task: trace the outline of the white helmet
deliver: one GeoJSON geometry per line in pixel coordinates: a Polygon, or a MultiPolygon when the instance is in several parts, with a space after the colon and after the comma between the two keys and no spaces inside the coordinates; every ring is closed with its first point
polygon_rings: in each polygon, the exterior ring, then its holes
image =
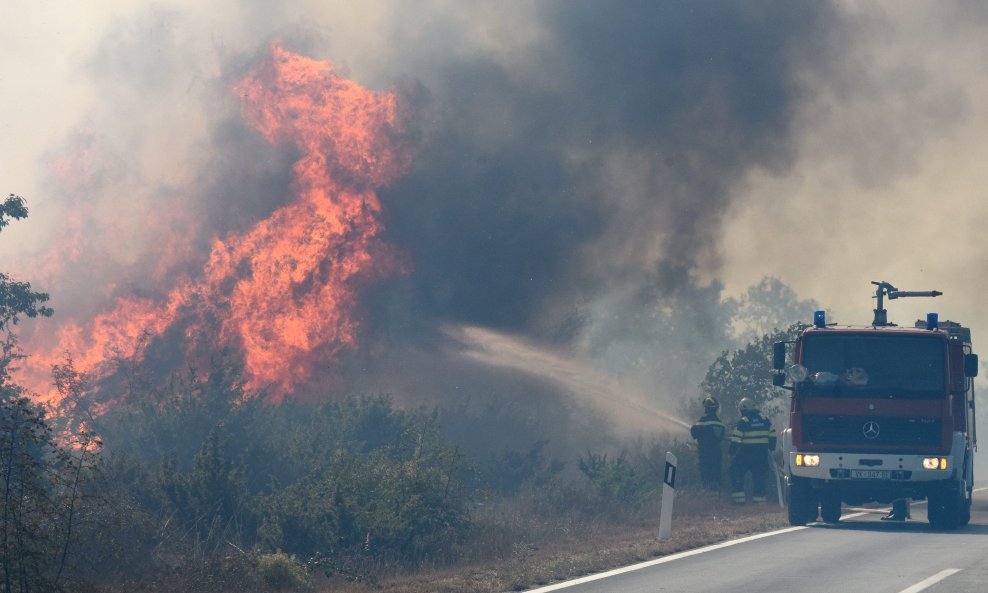
{"type": "Polygon", "coordinates": [[[753,400],[747,397],[743,397],[738,403],[738,407],[739,411],[743,413],[746,412],[757,411],[757,406],[753,400]]]}

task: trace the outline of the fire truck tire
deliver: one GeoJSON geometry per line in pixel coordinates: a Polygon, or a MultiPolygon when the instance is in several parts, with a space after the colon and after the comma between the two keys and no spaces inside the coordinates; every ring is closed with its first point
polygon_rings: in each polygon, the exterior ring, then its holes
{"type": "Polygon", "coordinates": [[[962,524],[962,514],[965,503],[959,484],[953,484],[942,488],[939,492],[931,493],[928,497],[928,521],[933,528],[944,530],[954,530],[962,524]]]}
{"type": "Polygon", "coordinates": [[[969,499],[962,503],[959,520],[959,526],[965,526],[970,523],[971,515],[971,500],[969,499]]]}
{"type": "Polygon", "coordinates": [[[973,493],[973,487],[968,484],[966,499],[962,499],[960,503],[960,507],[959,526],[965,526],[970,523],[971,515],[971,509],[973,493]]]}
{"type": "Polygon", "coordinates": [[[838,523],[840,519],[842,510],[840,495],[836,492],[828,491],[823,494],[821,501],[821,513],[824,522],[831,523],[838,523]]]}
{"type": "Polygon", "coordinates": [[[788,517],[790,525],[795,526],[803,526],[810,522],[816,521],[818,514],[818,503],[813,491],[809,484],[799,479],[790,479],[787,484],[788,502],[788,517]]]}
{"type": "MultiPolygon", "coordinates": [[[[961,501],[960,514],[960,526],[965,526],[970,523],[971,515],[971,507],[973,500],[973,471],[969,476],[972,481],[968,481],[966,477],[963,483],[965,490],[964,492],[965,496],[961,501]]],[[[965,467],[968,467],[971,458],[966,454],[965,459],[965,467]]]]}

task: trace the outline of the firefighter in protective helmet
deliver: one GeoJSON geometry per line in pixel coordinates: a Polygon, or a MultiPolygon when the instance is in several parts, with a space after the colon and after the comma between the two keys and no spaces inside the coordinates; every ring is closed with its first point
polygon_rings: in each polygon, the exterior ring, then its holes
{"type": "Polygon", "coordinates": [[[707,395],[702,402],[705,414],[690,428],[691,435],[697,442],[700,474],[704,487],[713,490],[719,490],[721,482],[722,454],[722,442],[725,436],[726,428],[717,415],[719,408],[719,402],[711,395],[707,395]]]}
{"type": "Polygon", "coordinates": [[[744,480],[746,473],[751,472],[752,478],[753,502],[765,502],[767,481],[769,470],[769,452],[775,450],[777,437],[769,421],[760,414],[754,401],[744,396],[739,403],[740,418],[730,438],[730,449],[731,457],[730,475],[732,486],[732,498],[735,503],[741,504],[745,502],[744,480]]]}

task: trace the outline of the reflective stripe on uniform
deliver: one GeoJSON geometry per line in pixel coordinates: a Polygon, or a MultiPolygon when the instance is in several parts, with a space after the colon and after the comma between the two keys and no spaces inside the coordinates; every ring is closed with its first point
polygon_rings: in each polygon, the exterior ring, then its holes
{"type": "Polygon", "coordinates": [[[735,429],[730,438],[732,443],[745,444],[768,444],[770,438],[775,436],[774,431],[770,430],[746,431],[742,431],[735,429]]]}
{"type": "Polygon", "coordinates": [[[745,502],[746,496],[744,490],[739,492],[732,492],[731,494],[733,501],[737,503],[741,503],[745,502]]]}

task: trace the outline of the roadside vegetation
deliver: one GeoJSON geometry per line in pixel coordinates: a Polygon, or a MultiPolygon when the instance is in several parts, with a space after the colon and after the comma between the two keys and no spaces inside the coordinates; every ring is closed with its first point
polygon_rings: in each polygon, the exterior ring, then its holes
{"type": "MultiPolygon", "coordinates": [[[[288,401],[277,407],[241,397],[236,364],[221,358],[200,380],[190,376],[171,384],[172,391],[143,393],[89,421],[104,445],[60,445],[63,419],[50,419],[21,399],[22,413],[45,434],[43,456],[57,472],[23,462],[16,471],[52,476],[34,483],[50,506],[21,508],[19,518],[29,532],[50,534],[37,547],[48,555],[16,550],[38,576],[37,585],[12,586],[11,591],[42,591],[44,582],[69,590],[86,584],[109,591],[484,591],[521,589],[774,527],[783,520],[776,506],[731,508],[724,497],[699,491],[693,443],[676,441],[632,442],[616,453],[586,451],[568,460],[547,457],[542,441],[524,451],[503,451],[483,459],[471,458],[442,437],[438,411],[400,411],[387,396],[355,396],[316,405],[288,401]],[[656,542],[663,464],[669,449],[680,459],[680,489],[672,541],[656,542]]],[[[5,424],[7,438],[21,430],[5,424]]]]}
{"type": "MultiPolygon", "coordinates": [[[[39,579],[11,587],[12,591],[44,591],[51,584],[69,590],[87,583],[105,591],[166,591],[417,590],[487,591],[520,589],[773,527],[783,516],[770,506],[732,509],[722,497],[697,491],[691,446],[677,442],[635,443],[616,455],[588,452],[576,458],[574,474],[563,471],[565,461],[544,458],[540,445],[517,455],[502,455],[481,465],[442,439],[434,415],[400,411],[385,396],[355,397],[316,406],[287,403],[275,408],[251,401],[229,407],[223,390],[237,383],[216,379],[181,384],[195,395],[170,394],[167,405],[121,407],[96,420],[95,429],[108,443],[98,455],[48,439],[46,455],[61,473],[36,485],[51,502],[45,508],[21,507],[18,515],[27,532],[50,534],[33,549],[14,551],[39,579]],[[660,545],[656,540],[662,464],[666,450],[676,450],[683,467],[673,540],[660,545]],[[515,477],[509,484],[495,478],[504,473],[515,477]]],[[[23,475],[42,470],[24,462],[18,469],[23,475]]],[[[49,426],[40,412],[32,417],[37,426],[49,426]]]]}
{"type": "MultiPolygon", "coordinates": [[[[441,406],[404,410],[385,394],[328,395],[319,404],[288,400],[275,407],[245,391],[241,365],[234,353],[218,350],[199,367],[161,377],[139,360],[119,359],[114,405],[97,407],[89,394],[106,386],[92,385],[68,357],[52,371],[62,404],[53,411],[33,402],[11,378],[10,371],[22,357],[14,330],[19,317],[49,316],[48,295],[0,274],[0,327],[4,337],[0,376],[0,592],[9,593],[55,591],[156,592],[295,591],[394,592],[519,590],[776,527],[784,521],[777,505],[731,507],[722,495],[700,491],[694,443],[670,438],[629,440],[601,450],[589,449],[560,454],[542,434],[502,447],[466,449],[445,430],[458,419],[441,406]],[[679,457],[678,495],[672,540],[656,541],[665,452],[679,457]]],[[[774,331],[715,358],[702,387],[720,397],[726,410],[744,393],[770,408],[778,394],[761,387],[773,340],[786,332],[774,331]]],[[[0,228],[28,214],[22,199],[10,195],[0,209],[0,228]]],[[[683,413],[693,415],[697,402],[685,402],[683,413]]],[[[778,284],[767,283],[761,293],[780,290],[778,284]]],[[[752,328],[763,322],[749,315],[752,328]]]]}

